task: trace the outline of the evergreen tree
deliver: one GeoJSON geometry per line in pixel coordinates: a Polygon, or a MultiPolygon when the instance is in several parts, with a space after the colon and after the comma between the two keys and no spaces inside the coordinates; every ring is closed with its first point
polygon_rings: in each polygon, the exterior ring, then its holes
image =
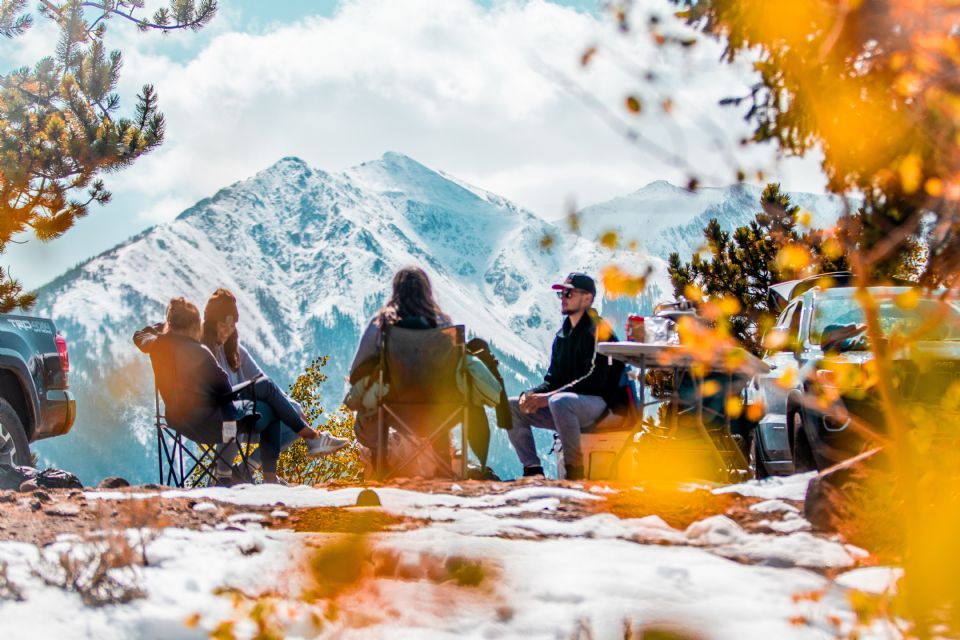
{"type": "Polygon", "coordinates": [[[817,273],[847,270],[849,266],[841,254],[831,251],[832,245],[819,230],[800,231],[799,224],[800,208],[790,202],[789,196],[781,192],[779,184],[768,184],[761,197],[762,208],[748,225],[737,228],[731,233],[723,230],[716,219],[711,219],[704,229],[707,251],[693,256],[689,263],[683,263],[678,253],[670,254],[668,268],[675,296],[702,296],[706,299],[732,298],[738,302],[739,312],[729,318],[731,334],[756,354],[761,351],[760,339],[777,315],[768,302],[768,287],[790,278],[817,273]]]}
{"type": "MultiPolygon", "coordinates": [[[[53,55],[41,59],[33,68],[23,67],[0,77],[0,254],[16,236],[30,231],[42,242],[62,236],[77,220],[87,214],[92,203],[106,204],[112,196],[99,176],[126,166],[163,143],[165,121],[158,109],[157,95],[152,85],[145,85],[138,96],[133,117],[117,116],[121,98],[115,93],[122,63],[120,51],[107,51],[104,42],[108,21],[116,17],[133,23],[141,30],[199,29],[212,19],[217,9],[216,0],[171,0],[169,8],[159,8],[150,18],[137,16],[145,4],[144,0],[57,1],[41,0],[39,15],[58,24],[60,35],[53,55]]],[[[20,36],[32,26],[34,17],[23,11],[27,0],[0,0],[0,35],[9,38],[20,36]]],[[[35,299],[7,272],[0,271],[0,312],[29,308],[35,299]]]]}

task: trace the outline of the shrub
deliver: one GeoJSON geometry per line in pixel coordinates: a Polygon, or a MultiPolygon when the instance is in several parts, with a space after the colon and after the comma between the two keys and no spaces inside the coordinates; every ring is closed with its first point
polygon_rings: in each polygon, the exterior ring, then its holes
{"type": "MultiPolygon", "coordinates": [[[[333,481],[356,482],[362,478],[363,465],[360,459],[358,446],[355,442],[336,453],[319,459],[309,458],[304,440],[299,439],[281,454],[278,464],[278,474],[291,482],[310,485],[333,481]]],[[[354,440],[354,414],[345,407],[327,415],[324,421],[320,422],[325,412],[320,396],[321,385],[328,379],[323,370],[329,359],[327,355],[314,360],[290,387],[290,396],[300,403],[308,421],[335,436],[354,440]]]]}

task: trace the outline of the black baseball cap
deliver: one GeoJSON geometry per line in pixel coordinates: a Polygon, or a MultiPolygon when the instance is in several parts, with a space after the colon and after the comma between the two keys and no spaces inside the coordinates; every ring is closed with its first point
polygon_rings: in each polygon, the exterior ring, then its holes
{"type": "Polygon", "coordinates": [[[552,285],[552,289],[556,290],[573,289],[579,289],[587,292],[596,295],[596,286],[594,280],[589,276],[581,272],[572,272],[566,278],[564,282],[552,285]]]}

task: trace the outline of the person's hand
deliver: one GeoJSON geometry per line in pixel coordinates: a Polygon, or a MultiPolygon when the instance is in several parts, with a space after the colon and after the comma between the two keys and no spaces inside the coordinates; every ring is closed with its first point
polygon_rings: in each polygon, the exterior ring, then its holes
{"type": "Polygon", "coordinates": [[[548,394],[530,393],[526,393],[521,397],[520,408],[524,413],[532,413],[546,406],[548,402],[548,394]]]}

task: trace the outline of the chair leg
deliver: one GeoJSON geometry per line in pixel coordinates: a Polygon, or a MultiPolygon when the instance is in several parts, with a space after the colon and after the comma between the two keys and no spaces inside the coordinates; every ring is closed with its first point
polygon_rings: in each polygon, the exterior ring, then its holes
{"type": "Polygon", "coordinates": [[[463,412],[463,419],[461,431],[461,451],[460,468],[459,470],[461,479],[467,479],[468,459],[469,454],[468,445],[468,431],[470,427],[469,422],[469,405],[465,405],[463,412]]]}
{"type": "Polygon", "coordinates": [[[377,448],[374,458],[374,472],[377,479],[381,480],[385,479],[387,455],[387,436],[384,418],[384,409],[382,403],[378,406],[377,429],[377,448]]]}

